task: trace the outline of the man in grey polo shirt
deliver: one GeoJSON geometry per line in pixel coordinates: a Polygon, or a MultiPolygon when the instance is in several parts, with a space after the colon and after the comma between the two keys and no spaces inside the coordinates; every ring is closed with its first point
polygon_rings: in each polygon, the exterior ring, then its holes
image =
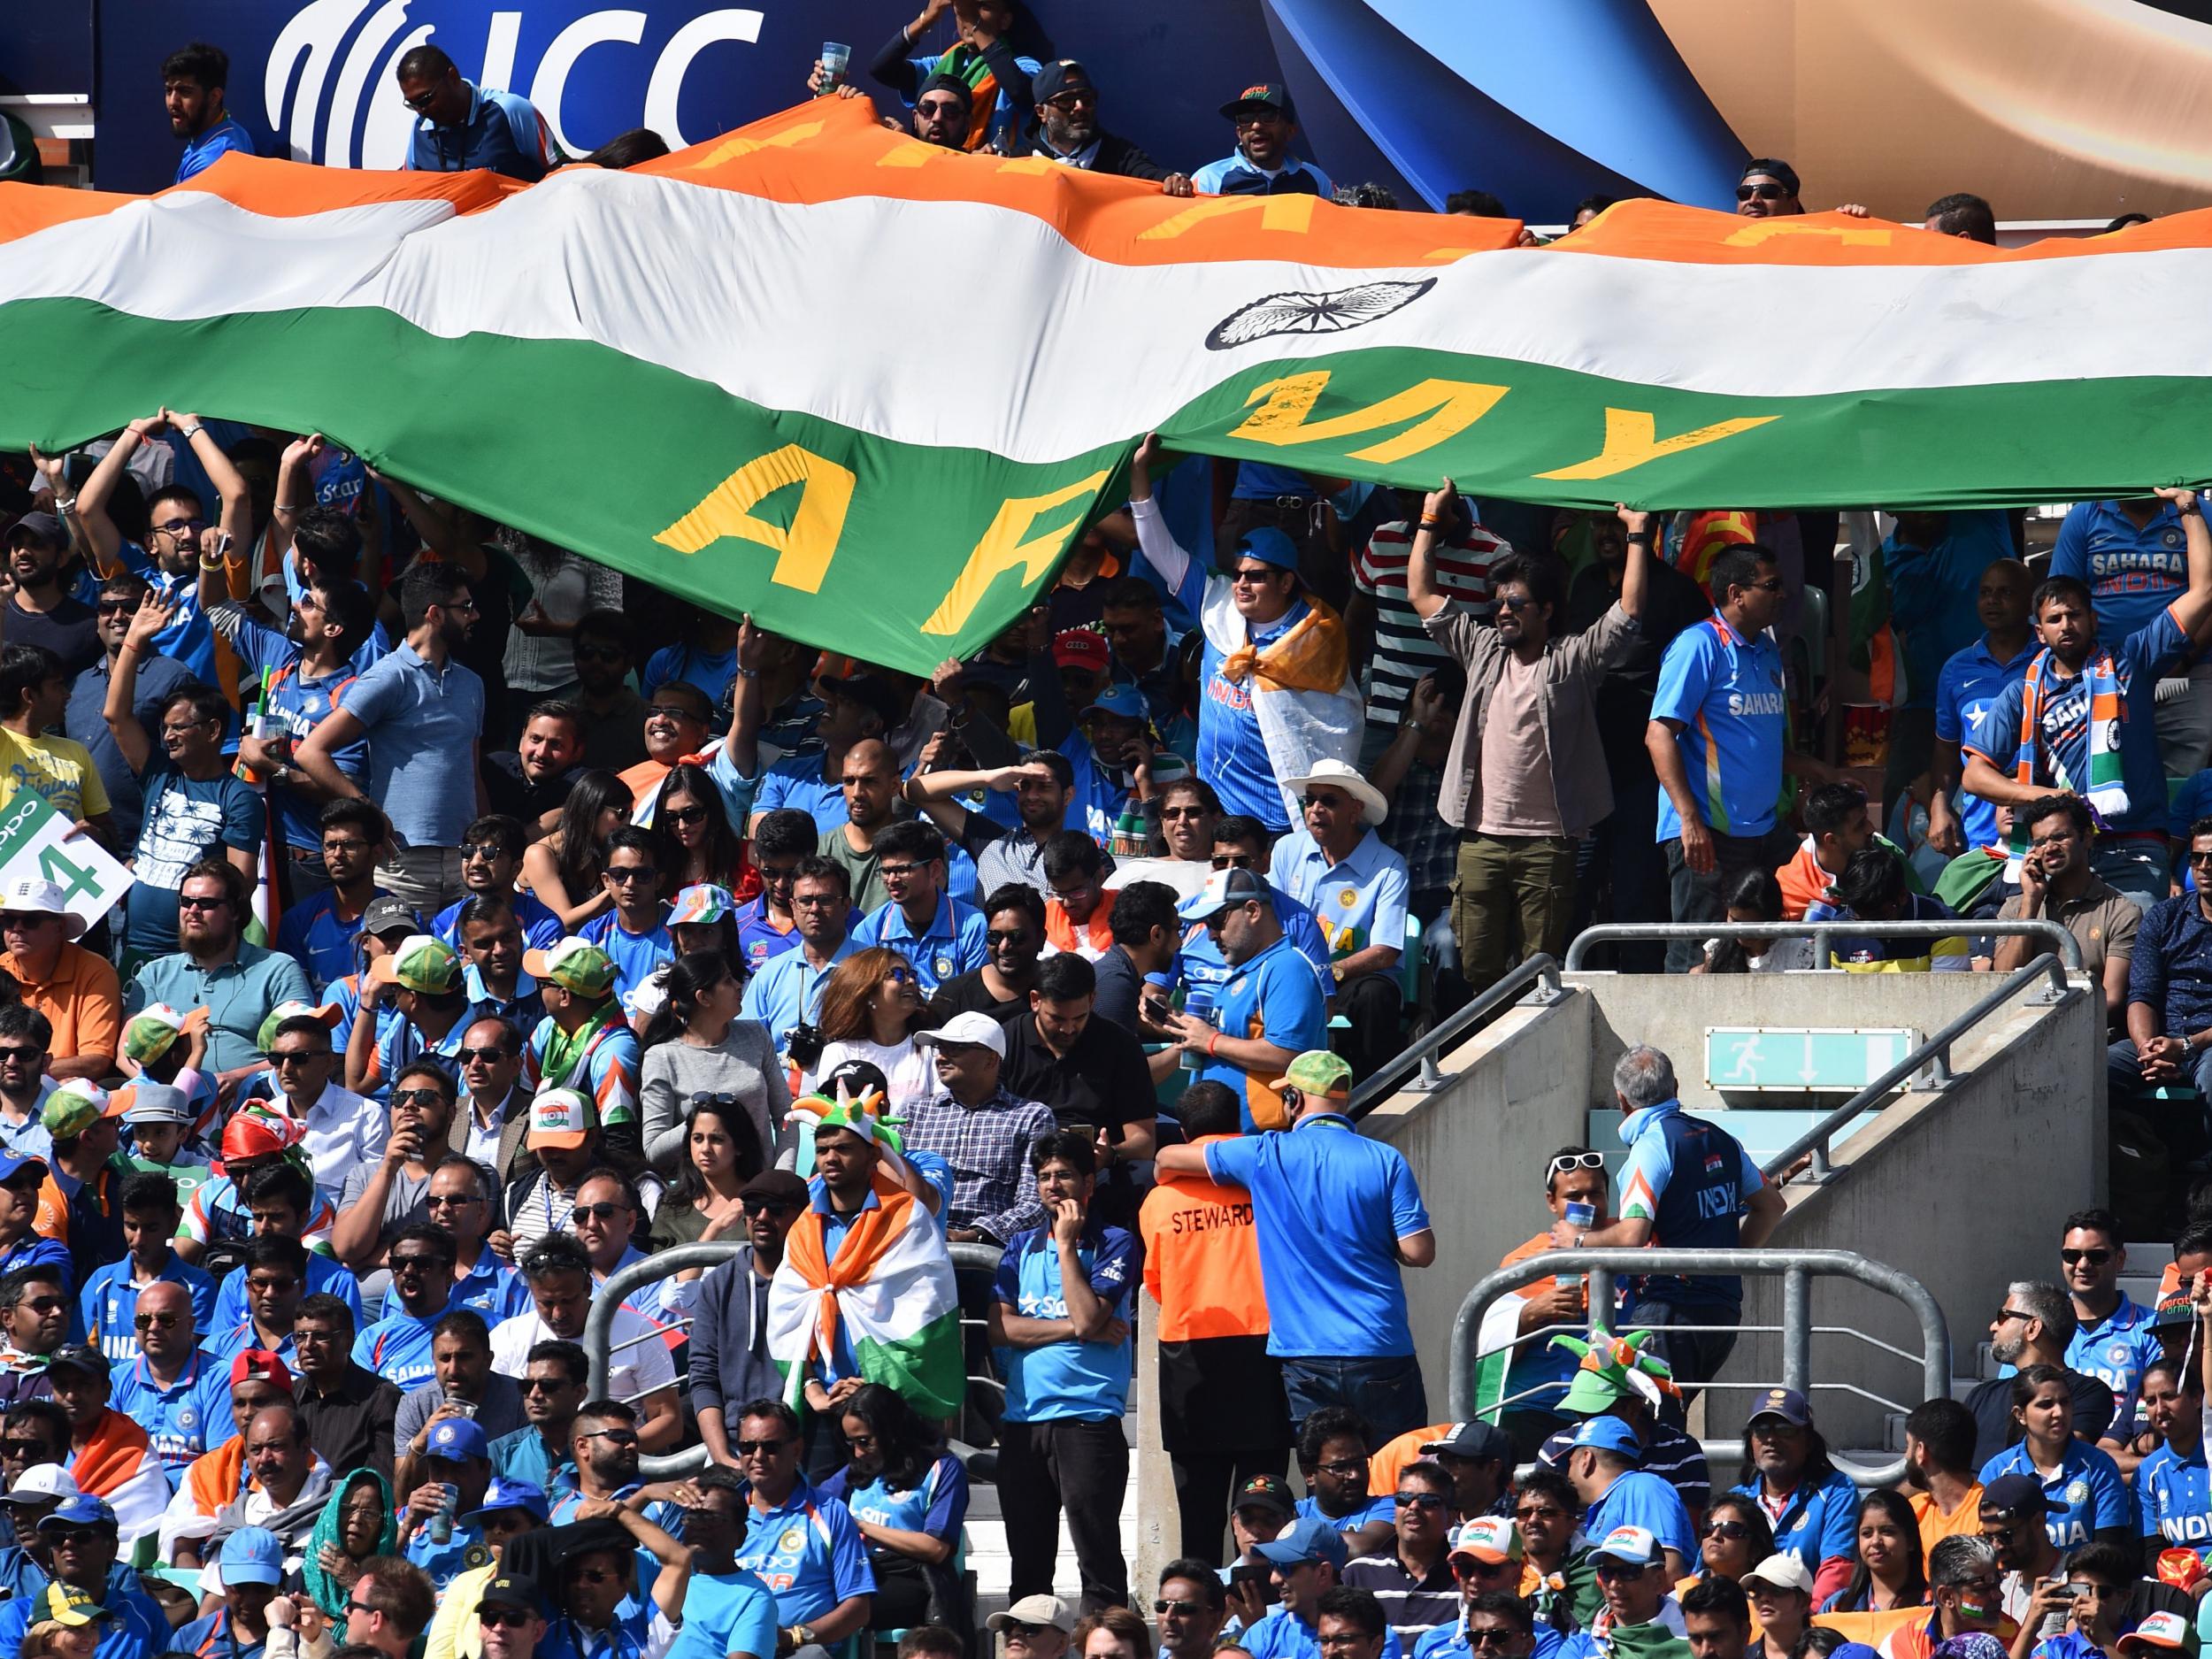
{"type": "Polygon", "coordinates": [[[331,796],[366,798],[380,803],[391,824],[396,851],[376,872],[377,885],[426,914],[434,914],[462,895],[459,844],[465,826],[487,810],[477,763],[486,702],[482,680],[451,655],[467,639],[478,611],[465,574],[451,563],[419,563],[406,576],[399,590],[408,638],[343,689],[338,709],[316,726],[295,753],[299,768],[331,796]],[[358,788],[340,772],[331,757],[365,737],[371,744],[368,787],[358,788]]]}

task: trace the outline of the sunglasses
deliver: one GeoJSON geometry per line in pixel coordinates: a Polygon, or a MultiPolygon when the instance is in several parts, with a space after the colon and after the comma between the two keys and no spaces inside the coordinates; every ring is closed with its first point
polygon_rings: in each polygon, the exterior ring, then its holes
{"type": "Polygon", "coordinates": [[[463,844],[459,849],[465,860],[476,859],[493,859],[503,855],[507,849],[495,841],[479,841],[463,844]]]}
{"type": "Polygon", "coordinates": [[[639,1443],[639,1434],[635,1429],[624,1427],[590,1432],[581,1437],[587,1439],[604,1439],[618,1446],[634,1446],[639,1443]]]}
{"type": "Polygon", "coordinates": [[[1512,1646],[1518,1633],[1513,1630],[1494,1628],[1477,1629],[1470,1627],[1464,1632],[1465,1640],[1471,1648],[1497,1647],[1503,1648],[1512,1646]]]}
{"type": "Polygon", "coordinates": [[[1201,1603],[1192,1601],[1158,1599],[1152,1604],[1156,1615],[1175,1614],[1180,1617],[1194,1617],[1202,1610],[1201,1603]]]}
{"type": "Polygon", "coordinates": [[[21,1305],[26,1306],[35,1312],[42,1314],[58,1310],[69,1306],[65,1298],[51,1296],[23,1297],[21,1305]]]}
{"type": "Polygon", "coordinates": [[[611,1201],[588,1204],[577,1204],[571,1212],[575,1218],[588,1218],[603,1223],[611,1221],[617,1217],[629,1212],[629,1206],[611,1201]]]}
{"type": "Polygon", "coordinates": [[[128,615],[134,613],[139,608],[136,601],[101,601],[96,607],[96,614],[103,616],[128,615]]]}
{"type": "Polygon", "coordinates": [[[0,1045],[0,1060],[23,1064],[40,1063],[44,1057],[48,1050],[40,1048],[19,1045],[0,1045]]]}
{"type": "Polygon", "coordinates": [[[799,1206],[787,1201],[741,1200],[742,1211],[749,1217],[770,1216],[780,1217],[795,1213],[799,1206]]]}
{"type": "Polygon", "coordinates": [[[1233,585],[1262,585],[1277,573],[1276,566],[1258,565],[1251,567],[1240,567],[1232,573],[1231,580],[1233,585]]]}
{"type": "Polygon", "coordinates": [[[464,1047],[455,1050],[455,1057],[463,1064],[476,1063],[494,1064],[509,1056],[503,1046],[475,1047],[464,1047]]]}
{"type": "Polygon", "coordinates": [[[157,1328],[163,1329],[173,1328],[181,1322],[181,1315],[174,1313],[136,1314],[134,1320],[134,1327],[141,1332],[157,1328]]]}
{"type": "MultiPolygon", "coordinates": [[[[215,910],[227,907],[229,902],[227,897],[208,897],[180,895],[178,904],[180,910],[190,910],[196,912],[215,910]]],[[[191,729],[188,727],[172,731],[167,734],[180,735],[182,730],[191,729]]]]}
{"type": "Polygon", "coordinates": [[[432,1088],[418,1088],[395,1091],[390,1097],[392,1105],[417,1105],[444,1102],[445,1097],[441,1091],[432,1088]]]}
{"type": "Polygon", "coordinates": [[[1732,1541],[1740,1541],[1749,1536],[1749,1530],[1746,1525],[1739,1522],[1717,1520],[1708,1523],[1701,1536],[1732,1541]]]}
{"type": "Polygon", "coordinates": [[[1030,938],[1025,930],[988,931],[986,935],[987,947],[995,948],[1020,944],[1030,938]]]}
{"type": "Polygon", "coordinates": [[[1991,1323],[2000,1325],[2015,1320],[2025,1321],[2037,1316],[2029,1313],[2001,1307],[1999,1313],[1991,1323]]]}
{"type": "Polygon", "coordinates": [[[551,1394],[562,1388],[580,1386],[565,1378],[541,1378],[526,1379],[518,1385],[521,1392],[526,1394],[537,1393],[551,1394]]]}
{"type": "Polygon", "coordinates": [[[481,1197],[473,1195],[438,1194],[427,1194],[425,1200],[426,1207],[432,1208],[457,1207],[485,1202],[481,1197]]]}
{"type": "Polygon", "coordinates": [[[665,814],[670,822],[681,826],[692,826],[705,822],[710,816],[709,810],[701,805],[667,810],[665,814]]]}
{"type": "Polygon", "coordinates": [[[2060,1251],[2062,1263],[2070,1267],[2085,1262],[2093,1266],[2102,1266],[2113,1259],[2113,1251],[2104,1248],[2066,1248],[2060,1251]]]}
{"type": "Polygon", "coordinates": [[[626,653],[621,647],[606,645],[580,645],[573,648],[573,656],[579,659],[598,662],[618,662],[625,659],[626,653]]]}
{"type": "Polygon", "coordinates": [[[1216,870],[1241,869],[1253,869],[1257,862],[1255,856],[1247,854],[1226,855],[1217,855],[1210,859],[1211,867],[1216,870]]]}
{"type": "Polygon", "coordinates": [[[764,864],[756,866],[764,884],[787,882],[793,879],[797,872],[797,865],[772,866],[764,864]]]}
{"type": "Polygon", "coordinates": [[[618,869],[609,868],[603,873],[608,881],[620,885],[626,885],[637,881],[648,881],[657,879],[659,872],[656,868],[646,866],[634,866],[618,869]]]}
{"type": "Polygon", "coordinates": [[[395,1254],[388,1256],[388,1266],[394,1273],[414,1269],[428,1271],[440,1263],[442,1258],[431,1256],[426,1253],[414,1253],[403,1256],[395,1254]]]}
{"type": "Polygon", "coordinates": [[[792,1442],[787,1437],[770,1440],[739,1440],[733,1443],[734,1448],[741,1455],[772,1455],[792,1442]]]}
{"type": "Polygon", "coordinates": [[[1395,1503],[1401,1507],[1411,1506],[1425,1509],[1442,1509],[1447,1502],[1442,1495],[1429,1491],[1398,1492],[1394,1496],[1395,1503]]]}
{"type": "Polygon", "coordinates": [[[687,706],[655,703],[647,705],[646,713],[649,718],[657,718],[699,722],[704,718],[687,706]]]}
{"type": "Polygon", "coordinates": [[[487,1627],[517,1629],[526,1628],[530,1616],[519,1610],[512,1609],[480,1611],[480,1624],[487,1627]]]}
{"type": "Polygon", "coordinates": [[[1738,202],[1748,201],[1755,198],[1764,201],[1784,200],[1788,193],[1778,183],[1770,181],[1755,185],[1747,183],[1739,185],[1735,190],[1738,202]]]}
{"type": "Polygon", "coordinates": [[[1494,1563],[1480,1561],[1471,1557],[1455,1555],[1449,1563],[1455,1577],[1461,1578],[1479,1578],[1502,1575],[1509,1570],[1518,1573],[1517,1564],[1510,1561],[1494,1563]]]}
{"type": "Polygon", "coordinates": [[[1564,1518],[1567,1512],[1558,1508],[1548,1506],[1534,1506],[1517,1509],[1514,1513],[1514,1518],[1523,1524],[1545,1522],[1564,1518]]]}
{"type": "Polygon", "coordinates": [[[154,532],[175,538],[204,528],[206,520],[194,518],[188,518],[150,526],[154,532]]]}
{"type": "Polygon", "coordinates": [[[1161,810],[1160,816],[1164,819],[1196,818],[1210,816],[1207,809],[1194,804],[1187,807],[1167,807],[1161,810]]]}
{"type": "Polygon", "coordinates": [[[303,1065],[314,1060],[332,1058],[333,1050],[327,1048],[319,1050],[296,1051],[271,1054],[270,1058],[273,1067],[280,1068],[303,1065]]]}

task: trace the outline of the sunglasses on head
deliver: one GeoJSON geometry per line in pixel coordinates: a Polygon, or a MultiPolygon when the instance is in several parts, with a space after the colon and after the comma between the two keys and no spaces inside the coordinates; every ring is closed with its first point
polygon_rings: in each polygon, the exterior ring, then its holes
{"type": "Polygon", "coordinates": [[[1549,1161],[1548,1172],[1553,1175],[1563,1174],[1577,1170],[1601,1170],[1605,1167],[1603,1155],[1595,1151],[1578,1154],[1567,1154],[1555,1156],[1549,1161]]]}

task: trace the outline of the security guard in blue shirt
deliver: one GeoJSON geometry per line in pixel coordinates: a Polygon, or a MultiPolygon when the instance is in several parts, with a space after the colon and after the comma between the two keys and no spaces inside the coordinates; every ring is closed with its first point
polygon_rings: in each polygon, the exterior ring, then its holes
{"type": "Polygon", "coordinates": [[[546,122],[526,98],[510,92],[480,88],[464,80],[449,57],[438,47],[426,44],[415,47],[402,58],[395,72],[402,100],[418,117],[407,164],[410,170],[454,172],[484,169],[531,184],[541,179],[561,158],[546,122]]]}

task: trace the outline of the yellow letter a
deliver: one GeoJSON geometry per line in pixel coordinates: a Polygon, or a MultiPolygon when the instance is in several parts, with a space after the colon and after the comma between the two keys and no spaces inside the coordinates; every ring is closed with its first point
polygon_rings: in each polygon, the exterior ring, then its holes
{"type": "Polygon", "coordinates": [[[1021,539],[1039,518],[1072,501],[1089,498],[1102,487],[1109,474],[1101,471],[1046,495],[1005,500],[942,601],[921,626],[923,634],[955,635],[965,624],[977,605],[998,575],[1020,565],[1025,587],[1037,582],[1064,544],[1072,526],[1065,524],[1027,540],[1021,539]]]}
{"type": "Polygon", "coordinates": [[[852,470],[791,443],[744,465],[709,493],[694,509],[653,539],[678,551],[694,555],[726,535],[753,541],[779,554],[771,580],[810,594],[818,593],[841,536],[856,479],[852,470]],[[752,511],[764,497],[794,483],[803,487],[800,502],[787,529],[754,517],[752,511]]]}

